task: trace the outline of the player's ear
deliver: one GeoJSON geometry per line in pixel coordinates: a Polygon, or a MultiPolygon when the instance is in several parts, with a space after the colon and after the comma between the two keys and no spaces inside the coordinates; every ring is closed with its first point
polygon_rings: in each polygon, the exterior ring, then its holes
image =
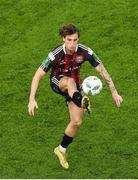
{"type": "Polygon", "coordinates": [[[63,37],[63,41],[65,42],[65,37],[63,37]]]}

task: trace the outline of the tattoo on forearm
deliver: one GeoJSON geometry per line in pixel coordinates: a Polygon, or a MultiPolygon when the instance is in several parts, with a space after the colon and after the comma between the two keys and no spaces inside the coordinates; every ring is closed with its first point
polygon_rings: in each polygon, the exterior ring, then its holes
{"type": "Polygon", "coordinates": [[[100,64],[97,69],[98,71],[106,81],[111,91],[112,92],[116,90],[116,89],[112,80],[110,76],[107,71],[103,65],[104,64],[100,64]]]}

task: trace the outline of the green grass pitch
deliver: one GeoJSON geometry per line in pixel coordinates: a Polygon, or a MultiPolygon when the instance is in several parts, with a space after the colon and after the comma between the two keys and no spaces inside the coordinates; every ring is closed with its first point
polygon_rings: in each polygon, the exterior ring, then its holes
{"type": "MultiPolygon", "coordinates": [[[[138,9],[138,0],[37,0],[0,0],[0,178],[71,178],[96,178],[138,178],[138,47],[137,41],[138,33],[137,29],[138,9]],[[111,76],[120,94],[123,98],[124,102],[121,108],[117,108],[112,100],[109,90],[104,81],[102,80],[104,87],[102,92],[97,96],[90,98],[93,110],[90,116],[85,113],[83,124],[79,131],[78,135],[68,149],[68,159],[70,164],[70,168],[67,172],[61,168],[56,158],[53,154],[53,150],[61,140],[65,127],[69,121],[68,111],[65,105],[64,99],[53,92],[50,87],[49,82],[49,73],[41,80],[37,94],[37,100],[39,107],[34,117],[30,117],[27,112],[27,107],[31,81],[36,70],[51,49],[62,42],[58,34],[58,28],[69,22],[73,23],[79,27],[81,31],[81,35],[80,42],[90,46],[97,54],[101,59],[111,76]]],[[[96,75],[100,77],[90,65],[87,63],[83,65],[81,73],[82,78],[92,75],[96,75]]]]}

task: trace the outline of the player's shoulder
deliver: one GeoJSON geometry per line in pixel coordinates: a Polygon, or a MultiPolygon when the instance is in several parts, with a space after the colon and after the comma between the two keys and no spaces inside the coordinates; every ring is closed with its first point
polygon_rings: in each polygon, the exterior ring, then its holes
{"type": "Polygon", "coordinates": [[[55,55],[61,51],[63,50],[63,44],[61,44],[53,48],[51,52],[55,55]]]}
{"type": "Polygon", "coordinates": [[[89,47],[81,43],[80,44],[79,42],[78,47],[85,50],[88,50],[89,47]]]}
{"type": "Polygon", "coordinates": [[[79,43],[78,46],[79,49],[91,55],[93,54],[93,50],[89,47],[81,43],[79,43]]]}
{"type": "Polygon", "coordinates": [[[51,51],[48,55],[48,56],[52,62],[54,60],[59,56],[60,52],[64,51],[63,50],[63,44],[61,44],[57,46],[51,50],[51,51]]]}

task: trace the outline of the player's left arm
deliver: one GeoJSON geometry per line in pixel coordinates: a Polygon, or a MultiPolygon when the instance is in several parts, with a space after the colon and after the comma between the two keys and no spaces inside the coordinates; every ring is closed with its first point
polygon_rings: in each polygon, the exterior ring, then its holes
{"type": "Polygon", "coordinates": [[[95,68],[105,80],[107,83],[110,89],[112,96],[112,97],[115,102],[118,108],[119,106],[120,108],[122,101],[123,103],[123,98],[118,94],[117,89],[116,89],[111,77],[110,76],[108,72],[102,63],[102,61],[100,64],[95,67],[95,68]]]}

